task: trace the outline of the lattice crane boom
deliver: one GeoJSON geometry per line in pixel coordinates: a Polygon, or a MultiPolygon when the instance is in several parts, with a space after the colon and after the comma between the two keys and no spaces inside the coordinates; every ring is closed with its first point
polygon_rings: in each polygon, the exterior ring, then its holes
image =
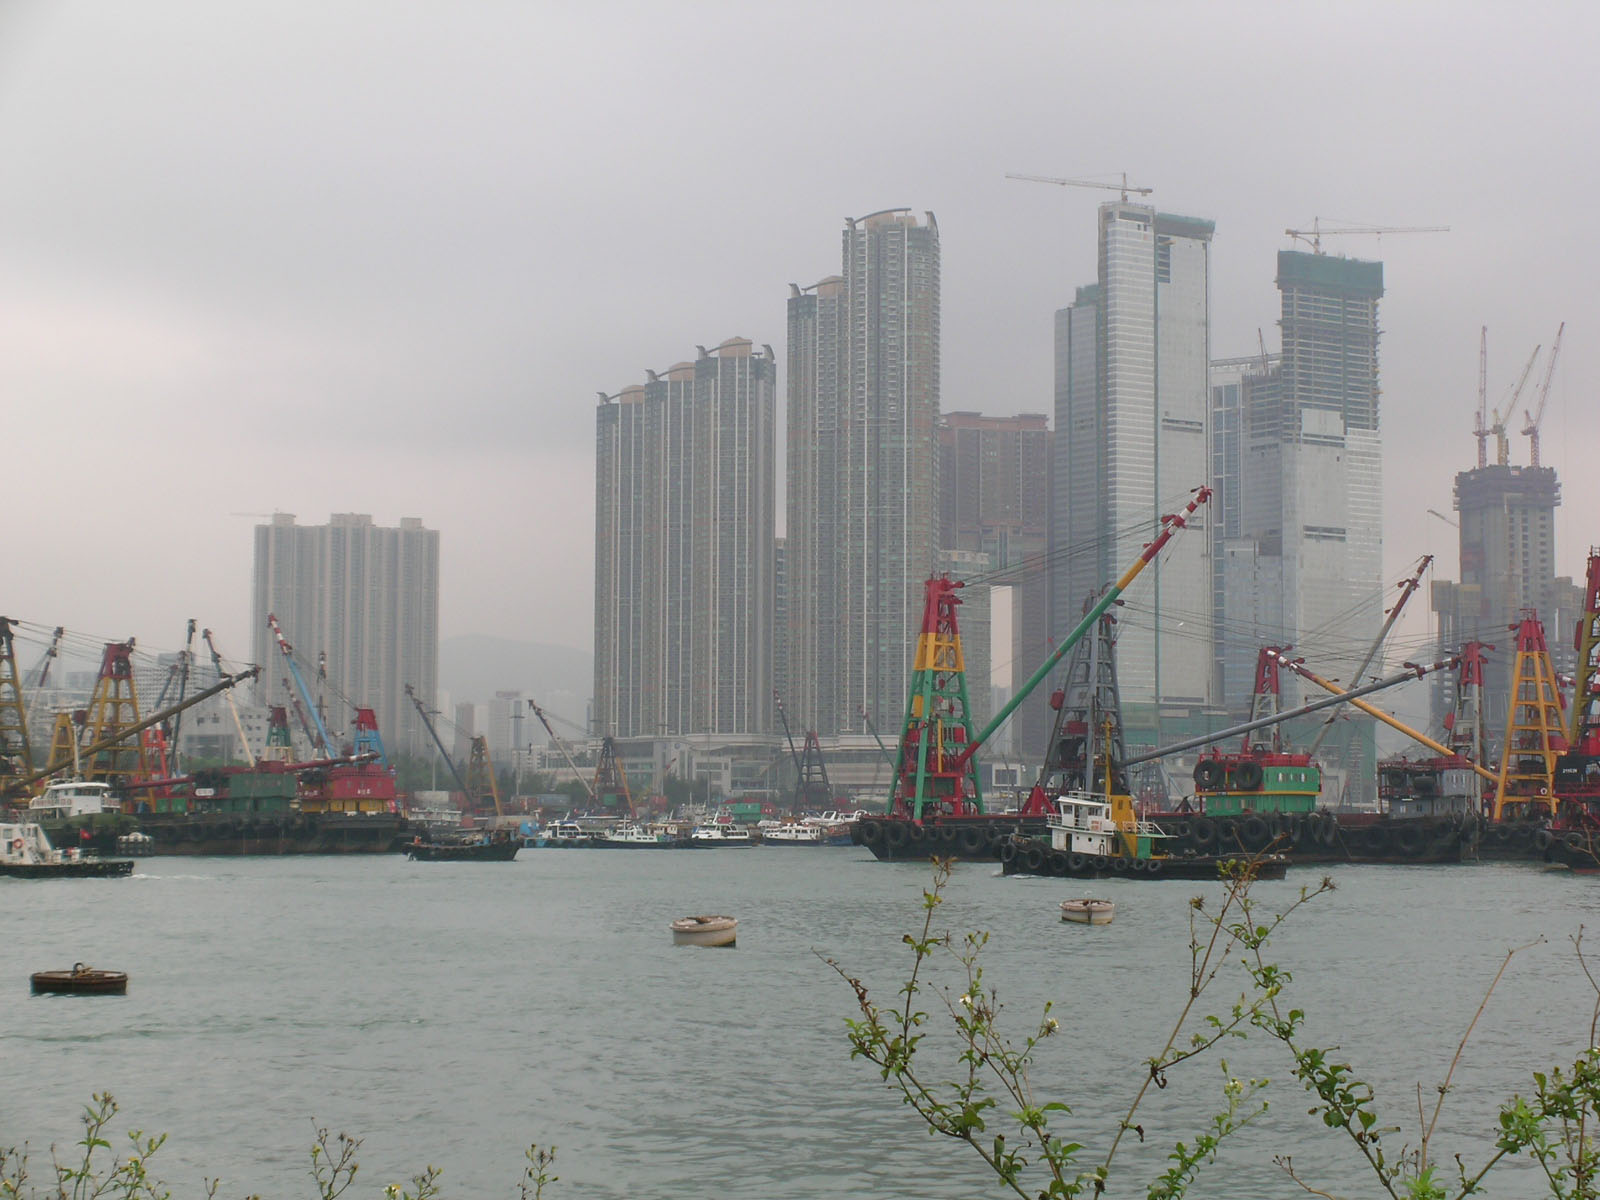
{"type": "Polygon", "coordinates": [[[1017,173],[1007,173],[1006,178],[1021,181],[1045,183],[1060,186],[1109,190],[1119,192],[1122,200],[1126,202],[1131,194],[1144,196],[1152,194],[1153,188],[1131,186],[1128,182],[1127,175],[1124,171],[1120,176],[1120,183],[1110,183],[1102,181],[1063,178],[1017,173]]]}
{"type": "Polygon", "coordinates": [[[1450,232],[1450,226],[1383,226],[1356,224],[1328,228],[1321,226],[1320,217],[1314,217],[1310,230],[1286,229],[1284,233],[1292,239],[1307,242],[1314,254],[1321,255],[1325,253],[1321,246],[1321,239],[1326,236],[1365,235],[1379,236],[1397,234],[1450,232]]]}
{"type": "Polygon", "coordinates": [[[1562,322],[1548,358],[1536,408],[1530,412],[1525,410],[1525,425],[1522,433],[1529,438],[1530,462],[1531,467],[1540,467],[1540,424],[1543,417],[1564,332],[1564,322],[1562,322]]]}

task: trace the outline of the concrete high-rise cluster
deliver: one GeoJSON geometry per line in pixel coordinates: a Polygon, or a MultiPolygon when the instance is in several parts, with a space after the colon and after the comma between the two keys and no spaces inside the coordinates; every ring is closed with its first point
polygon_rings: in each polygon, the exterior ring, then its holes
{"type": "Polygon", "coordinates": [[[251,656],[263,668],[257,690],[263,704],[289,704],[281,655],[266,621],[275,613],[311,687],[316,688],[317,664],[325,654],[325,720],[333,736],[351,728],[355,707],[372,707],[378,718],[380,732],[389,750],[405,754],[421,753],[427,735],[404,688],[409,684],[424,704],[432,707],[437,689],[439,634],[439,534],[415,518],[403,518],[398,527],[379,527],[368,514],[335,514],[322,526],[297,526],[294,515],[281,512],[255,530],[251,656]]]}
{"type": "MultiPolygon", "coordinates": [[[[1213,222],[1159,212],[1148,205],[1123,201],[1099,206],[1098,281],[1078,289],[1074,303],[1056,315],[1056,420],[1051,551],[1051,627],[1060,635],[1076,624],[1086,602],[1120,574],[1150,539],[1162,514],[1177,510],[1208,477],[1209,283],[1213,222]]],[[[1152,570],[1147,592],[1133,595],[1119,613],[1118,651],[1125,725],[1132,745],[1154,741],[1163,715],[1188,715],[1213,702],[1209,525],[1215,516],[1204,511],[1152,570]]]]}
{"type": "Polygon", "coordinates": [[[733,735],[766,734],[772,725],[775,521],[776,360],[771,350],[734,337],[613,396],[603,396],[597,409],[594,721],[596,734],[653,738],[700,734],[733,735]]]}
{"type": "Polygon", "coordinates": [[[907,209],[892,209],[847,221],[842,240],[842,272],[806,288],[792,287],[788,313],[788,494],[786,548],[789,713],[825,735],[897,727],[903,715],[925,578],[939,567],[940,259],[938,227],[931,213],[921,222],[907,209]]]}

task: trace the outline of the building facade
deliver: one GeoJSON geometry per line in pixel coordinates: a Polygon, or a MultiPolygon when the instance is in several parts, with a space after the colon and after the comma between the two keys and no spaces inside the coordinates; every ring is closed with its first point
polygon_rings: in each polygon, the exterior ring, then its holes
{"type": "Polygon", "coordinates": [[[847,221],[842,240],[842,272],[805,289],[791,287],[788,318],[788,496],[787,545],[789,690],[785,701],[792,719],[828,735],[896,727],[903,714],[926,576],[939,566],[939,484],[940,262],[938,228],[931,213],[921,222],[908,210],[898,208],[847,221]]]}
{"type": "Polygon", "coordinates": [[[594,733],[626,737],[768,734],[771,730],[774,656],[776,362],[770,348],[755,349],[748,339],[734,338],[638,385],[601,400],[597,413],[594,733]]]}
{"type": "MultiPolygon", "coordinates": [[[[971,412],[950,412],[941,420],[941,544],[947,553],[983,554],[993,583],[1009,592],[1011,635],[1005,666],[1015,682],[1027,678],[1052,647],[1048,607],[1048,553],[1052,435],[1043,413],[994,418],[971,412]]],[[[1042,706],[1024,706],[1010,723],[1010,745],[1042,755],[1049,731],[1042,706]]],[[[991,671],[979,680],[970,676],[974,659],[973,634],[967,630],[963,608],[963,638],[969,669],[969,693],[975,708],[992,713],[991,671]]]]}
{"type": "Polygon", "coordinates": [[[1487,655],[1482,710],[1490,736],[1497,741],[1507,722],[1511,675],[1515,658],[1514,639],[1509,631],[1525,608],[1534,609],[1544,623],[1553,664],[1559,673],[1570,674],[1576,666],[1573,631],[1583,606],[1582,588],[1569,577],[1556,577],[1555,512],[1560,503],[1560,486],[1554,468],[1492,463],[1456,474],[1453,503],[1459,515],[1459,582],[1435,581],[1431,589],[1431,605],[1437,617],[1442,649],[1448,652],[1473,639],[1498,647],[1487,655]]]}
{"type": "Polygon", "coordinates": [[[409,684],[424,704],[434,706],[438,672],[439,534],[415,518],[403,518],[398,527],[377,527],[369,514],[333,514],[325,526],[297,526],[293,514],[282,513],[255,529],[252,655],[263,668],[257,689],[263,705],[292,704],[280,653],[266,620],[275,613],[309,686],[316,690],[319,665],[325,665],[324,718],[336,743],[352,727],[355,707],[374,709],[386,747],[393,753],[420,754],[429,738],[405,689],[409,684]]]}
{"type": "MultiPolygon", "coordinates": [[[[1111,202],[1099,209],[1099,268],[1096,286],[1079,289],[1074,304],[1057,315],[1055,523],[1052,533],[1052,625],[1063,632],[1075,625],[1086,601],[1118,577],[1150,539],[1162,514],[1174,511],[1208,478],[1209,256],[1213,222],[1163,213],[1139,203],[1111,202]]],[[[1194,713],[1212,702],[1210,514],[1203,510],[1146,575],[1120,612],[1118,649],[1121,690],[1129,738],[1139,744],[1158,736],[1163,714],[1194,713]]]]}

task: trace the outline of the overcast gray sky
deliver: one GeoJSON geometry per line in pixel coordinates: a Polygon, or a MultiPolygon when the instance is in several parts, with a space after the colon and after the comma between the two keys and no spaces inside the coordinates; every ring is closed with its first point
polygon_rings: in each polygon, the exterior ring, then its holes
{"type": "Polygon", "coordinates": [[[0,7],[0,365],[9,505],[0,612],[172,648],[192,614],[239,654],[248,644],[252,524],[276,508],[318,524],[335,510],[420,518],[443,533],[442,633],[488,633],[588,648],[592,622],[593,400],[734,334],[783,350],[786,286],[837,271],[842,218],[896,205],[936,212],[943,246],[943,407],[1001,414],[1051,408],[1051,313],[1095,274],[1095,207],[1107,194],[1006,181],[1006,171],[1104,179],[1123,169],[1165,210],[1213,219],[1213,354],[1277,349],[1274,252],[1312,219],[1452,227],[1450,234],[1343,239],[1336,248],[1386,262],[1382,310],[1387,562],[1395,580],[1426,550],[1455,578],[1455,531],[1424,512],[1450,512],[1453,473],[1473,464],[1479,326],[1490,326],[1490,398],[1501,400],[1534,345],[1568,329],[1544,424],[1546,457],[1564,483],[1559,564],[1576,576],[1600,530],[1596,385],[1596,17],[1593,5],[969,4],[614,4],[6,0],[0,7]]]}

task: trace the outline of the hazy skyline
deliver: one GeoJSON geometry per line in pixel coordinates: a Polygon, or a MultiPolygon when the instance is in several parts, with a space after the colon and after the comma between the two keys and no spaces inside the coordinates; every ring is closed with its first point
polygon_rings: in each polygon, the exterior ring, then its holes
{"type": "MultiPolygon", "coordinates": [[[[996,415],[1052,411],[1052,313],[1095,276],[1095,207],[1112,193],[1008,181],[1006,171],[1107,180],[1124,169],[1161,210],[1212,219],[1212,357],[1278,349],[1275,253],[1312,220],[1451,226],[1451,233],[1329,239],[1329,249],[1386,264],[1380,313],[1388,580],[1431,550],[1442,578],[1456,578],[1455,531],[1425,511],[1450,512],[1453,475],[1473,464],[1479,326],[1490,326],[1490,404],[1501,402],[1533,346],[1568,328],[1544,424],[1544,461],[1561,476],[1557,570],[1577,576],[1600,533],[1600,437],[1593,425],[1596,234],[1581,214],[1595,182],[1596,120],[1585,55],[1600,20],[1588,7],[1168,5],[581,5],[207,4],[157,0],[129,7],[38,0],[0,7],[0,240],[7,477],[13,481],[5,615],[173,649],[192,615],[238,654],[248,643],[252,526],[276,509],[319,524],[336,512],[369,512],[380,525],[414,515],[441,533],[441,636],[483,633],[590,648],[595,399],[733,335],[783,350],[787,288],[835,270],[842,219],[897,205],[937,214],[943,251],[942,407],[996,415]]],[[[1513,461],[1526,462],[1526,398],[1512,418],[1513,461]]],[[[1421,602],[1406,622],[1413,638],[1425,630],[1421,602]]]]}

